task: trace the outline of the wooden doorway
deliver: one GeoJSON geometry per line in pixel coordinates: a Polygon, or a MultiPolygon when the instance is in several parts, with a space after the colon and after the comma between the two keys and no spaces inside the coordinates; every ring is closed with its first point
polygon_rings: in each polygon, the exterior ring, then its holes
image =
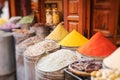
{"type": "Polygon", "coordinates": [[[118,12],[119,4],[119,0],[65,0],[63,1],[64,5],[64,20],[65,26],[68,31],[73,31],[71,30],[75,29],[83,35],[87,34],[88,39],[89,38],[94,34],[99,31],[100,31],[107,37],[111,39],[115,42],[116,42],[117,35],[118,19],[118,12]]]}
{"type": "Polygon", "coordinates": [[[92,0],[90,4],[91,4],[91,13],[90,22],[91,20],[90,24],[91,22],[90,27],[90,34],[91,36],[97,32],[99,31],[101,32],[107,37],[113,41],[116,42],[117,36],[118,19],[118,15],[119,11],[118,13],[119,3],[118,5],[119,1],[120,0],[113,0],[115,1],[111,0],[92,0]]]}

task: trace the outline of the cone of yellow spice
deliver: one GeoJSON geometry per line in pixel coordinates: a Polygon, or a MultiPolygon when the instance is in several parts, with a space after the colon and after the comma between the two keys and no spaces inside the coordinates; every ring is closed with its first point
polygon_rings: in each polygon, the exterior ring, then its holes
{"type": "Polygon", "coordinates": [[[67,35],[64,39],[59,42],[60,45],[68,47],[78,47],[83,45],[89,40],[86,38],[78,32],[75,30],[72,31],[72,32],[67,35]]]}
{"type": "Polygon", "coordinates": [[[66,29],[65,31],[65,29],[62,24],[63,23],[59,23],[55,29],[45,38],[48,39],[59,41],[63,39],[68,33],[66,29]]]}
{"type": "Polygon", "coordinates": [[[1,26],[7,21],[5,19],[1,18],[0,21],[0,26],[1,26]]]}

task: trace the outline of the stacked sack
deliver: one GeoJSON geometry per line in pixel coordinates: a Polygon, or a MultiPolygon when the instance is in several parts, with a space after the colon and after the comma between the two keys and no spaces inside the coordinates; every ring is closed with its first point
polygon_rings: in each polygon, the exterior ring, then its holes
{"type": "Polygon", "coordinates": [[[42,58],[44,56],[49,54],[49,53],[54,51],[60,48],[60,45],[55,42],[56,41],[50,40],[44,40],[41,42],[39,42],[33,45],[28,47],[24,53],[24,58],[25,72],[25,80],[35,80],[35,64],[37,63],[38,59],[42,58]]]}
{"type": "Polygon", "coordinates": [[[24,52],[27,48],[28,47],[35,44],[35,43],[40,42],[43,40],[41,37],[37,36],[32,36],[34,37],[31,37],[23,41],[17,45],[16,46],[16,60],[17,74],[17,80],[24,80],[25,78],[24,65],[24,52]]]}

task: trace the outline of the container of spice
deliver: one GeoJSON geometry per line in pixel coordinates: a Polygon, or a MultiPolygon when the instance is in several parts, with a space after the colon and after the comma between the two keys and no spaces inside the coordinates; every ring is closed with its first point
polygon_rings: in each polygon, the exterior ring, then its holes
{"type": "MultiPolygon", "coordinates": [[[[24,64],[25,70],[24,68],[25,72],[25,78],[23,79],[28,80],[35,80],[35,68],[34,70],[35,66],[35,65],[37,61],[39,58],[39,56],[29,57],[26,55],[24,55],[24,64]]],[[[43,53],[44,53],[44,52],[43,51],[43,53]]]]}
{"type": "Polygon", "coordinates": [[[114,69],[101,69],[98,71],[93,71],[91,74],[91,80],[120,80],[120,70],[114,69]]]}
{"type": "Polygon", "coordinates": [[[22,29],[13,29],[13,33],[12,33],[14,37],[16,45],[17,44],[18,44],[24,40],[35,35],[35,32],[33,31],[22,29]]]}
{"type": "Polygon", "coordinates": [[[90,75],[92,71],[97,71],[102,68],[102,61],[97,60],[93,59],[86,58],[82,58],[78,60],[69,65],[68,69],[75,74],[79,76],[90,76],[90,75]]]}
{"type": "Polygon", "coordinates": [[[8,80],[9,77],[10,79],[11,80],[15,80],[15,69],[16,71],[15,66],[15,54],[14,50],[15,52],[14,45],[14,40],[12,34],[8,32],[4,32],[0,31],[0,80],[8,80]]]}
{"type": "Polygon", "coordinates": [[[10,22],[7,22],[1,26],[0,29],[1,30],[7,32],[12,32],[12,29],[19,29],[20,27],[19,26],[15,24],[10,22]]]}
{"type": "Polygon", "coordinates": [[[52,80],[63,80],[64,78],[63,72],[64,73],[63,69],[57,71],[51,72],[46,72],[36,69],[36,80],[49,80],[47,79],[52,80]],[[60,72],[61,72],[61,73],[60,74],[60,72]]]}
{"type": "Polygon", "coordinates": [[[51,29],[50,28],[50,27],[45,25],[41,23],[35,23],[37,24],[33,25],[33,27],[32,27],[35,32],[37,36],[44,38],[49,34],[51,29]]]}
{"type": "Polygon", "coordinates": [[[19,22],[15,23],[21,27],[21,29],[25,29],[29,30],[31,25],[33,24],[34,18],[34,14],[30,14],[32,15],[28,15],[21,18],[23,19],[19,20],[19,22]]]}
{"type": "Polygon", "coordinates": [[[40,59],[38,61],[35,68],[36,70],[36,80],[46,80],[44,79],[49,80],[63,80],[64,78],[64,70],[63,69],[69,65],[69,64],[73,62],[77,59],[76,56],[73,51],[65,49],[60,49],[62,50],[59,50],[43,57],[40,59]]]}
{"type": "Polygon", "coordinates": [[[31,37],[21,42],[20,44],[16,45],[16,60],[17,74],[17,80],[25,80],[25,76],[24,67],[24,59],[23,54],[27,47],[28,47],[35,44],[36,43],[42,41],[43,39],[38,36],[33,36],[35,37],[31,37]]]}
{"type": "Polygon", "coordinates": [[[37,44],[28,47],[24,53],[24,60],[25,74],[25,80],[35,80],[35,65],[38,59],[39,59],[48,54],[50,53],[48,52],[51,52],[60,48],[60,45],[55,42],[56,41],[50,40],[44,40],[44,41],[36,43],[37,44]]]}

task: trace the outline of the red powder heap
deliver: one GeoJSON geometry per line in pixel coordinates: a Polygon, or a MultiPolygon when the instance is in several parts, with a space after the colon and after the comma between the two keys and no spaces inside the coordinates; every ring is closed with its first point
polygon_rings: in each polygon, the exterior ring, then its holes
{"type": "Polygon", "coordinates": [[[103,34],[101,32],[97,32],[86,44],[81,47],[77,49],[78,52],[82,54],[87,56],[98,57],[104,57],[108,56],[117,48],[109,39],[105,38],[103,34]]]}

